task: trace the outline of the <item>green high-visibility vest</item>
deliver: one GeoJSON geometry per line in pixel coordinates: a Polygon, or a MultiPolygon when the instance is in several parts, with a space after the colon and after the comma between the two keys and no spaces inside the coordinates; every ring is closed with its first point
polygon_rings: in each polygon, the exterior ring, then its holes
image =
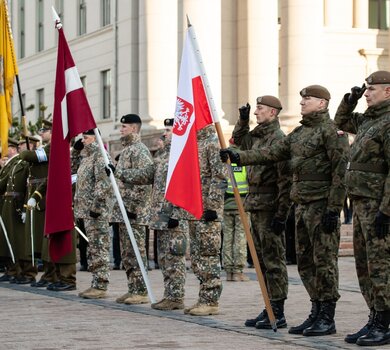
{"type": "MultiPolygon", "coordinates": [[[[236,164],[232,163],[231,165],[237,185],[240,194],[244,194],[248,193],[249,187],[248,189],[247,176],[246,167],[244,166],[239,166],[236,164]]],[[[230,194],[233,194],[233,188],[229,177],[228,179],[228,186],[226,192],[230,194]]]]}

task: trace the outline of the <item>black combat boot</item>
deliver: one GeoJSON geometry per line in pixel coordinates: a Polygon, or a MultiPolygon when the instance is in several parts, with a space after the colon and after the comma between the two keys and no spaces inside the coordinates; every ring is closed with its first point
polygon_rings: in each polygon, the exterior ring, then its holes
{"type": "Polygon", "coordinates": [[[367,324],[357,332],[352,334],[348,334],[345,338],[345,342],[353,344],[356,343],[357,339],[362,336],[367,334],[368,332],[371,328],[373,324],[376,312],[373,308],[370,310],[369,318],[367,324]]]}
{"type": "Polygon", "coordinates": [[[336,333],[335,323],[334,318],[335,314],[336,302],[334,301],[324,301],[320,303],[320,310],[317,318],[313,324],[308,328],[303,331],[303,336],[319,336],[332,334],[336,333]]]}
{"type": "MultiPolygon", "coordinates": [[[[271,301],[271,306],[275,317],[276,323],[277,328],[285,328],[288,326],[287,325],[284,313],[284,300],[280,300],[278,301],[271,301]]],[[[255,327],[258,329],[271,329],[272,327],[268,315],[265,318],[256,322],[255,327]]]]}
{"type": "Polygon", "coordinates": [[[376,346],[381,345],[390,344],[390,332],[389,328],[390,320],[390,310],[385,311],[377,311],[374,319],[373,324],[367,334],[362,336],[357,339],[356,344],[362,346],[376,346]]]}
{"type": "Polygon", "coordinates": [[[310,313],[307,319],[301,324],[297,326],[293,327],[290,328],[288,332],[291,334],[303,334],[303,331],[307,328],[311,326],[315,321],[318,316],[320,307],[320,302],[316,300],[312,301],[312,305],[310,313]]]}
{"type": "Polygon", "coordinates": [[[247,319],[245,322],[245,326],[250,327],[255,327],[256,323],[259,321],[263,320],[263,319],[268,317],[266,309],[265,309],[254,319],[247,319]]]}

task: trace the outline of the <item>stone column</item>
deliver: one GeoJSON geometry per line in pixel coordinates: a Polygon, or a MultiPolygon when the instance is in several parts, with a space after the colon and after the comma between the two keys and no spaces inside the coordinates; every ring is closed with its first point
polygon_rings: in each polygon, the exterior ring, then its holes
{"type": "Polygon", "coordinates": [[[354,5],[354,9],[353,14],[354,12],[353,22],[353,26],[354,28],[358,28],[367,29],[368,27],[368,17],[369,19],[368,10],[368,0],[354,0],[353,5],[354,5]]]}
{"type": "Polygon", "coordinates": [[[353,19],[353,0],[342,0],[344,1],[336,0],[325,0],[324,5],[324,26],[332,28],[345,28],[349,29],[352,27],[353,19]]]}

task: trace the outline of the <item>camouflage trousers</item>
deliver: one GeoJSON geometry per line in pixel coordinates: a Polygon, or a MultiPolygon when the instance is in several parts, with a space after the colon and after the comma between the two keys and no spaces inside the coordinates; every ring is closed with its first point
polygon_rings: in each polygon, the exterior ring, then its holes
{"type": "Polygon", "coordinates": [[[219,254],[221,247],[221,222],[189,221],[190,253],[192,270],[200,282],[199,298],[199,302],[211,305],[217,305],[222,291],[222,283],[220,279],[221,266],[219,254]]]}
{"type": "Polygon", "coordinates": [[[384,238],[378,238],[375,232],[375,217],[379,209],[380,201],[368,198],[353,199],[354,212],[353,213],[353,238],[356,269],[360,287],[363,296],[369,308],[375,308],[376,311],[383,311],[390,310],[390,259],[389,255],[390,247],[390,237],[389,235],[384,238]]]}
{"type": "Polygon", "coordinates": [[[296,247],[298,271],[305,288],[310,296],[311,300],[321,301],[338,300],[340,296],[338,292],[338,283],[339,279],[338,266],[338,254],[340,238],[340,219],[335,231],[331,233],[324,232],[321,222],[322,217],[326,210],[327,206],[327,200],[319,200],[304,204],[298,204],[296,208],[296,247]]]}
{"type": "Polygon", "coordinates": [[[223,260],[224,268],[227,273],[238,273],[242,272],[247,260],[247,252],[245,232],[240,216],[237,210],[224,210],[223,229],[223,260]]]}
{"type": "Polygon", "coordinates": [[[110,248],[111,242],[108,222],[104,220],[88,219],[84,219],[86,234],[89,240],[87,251],[88,269],[92,274],[92,278],[91,287],[96,289],[107,290],[109,282],[110,270],[110,248]]]}
{"type": "MultiPolygon", "coordinates": [[[[119,223],[119,232],[121,251],[121,255],[122,263],[126,271],[128,282],[128,291],[130,294],[147,295],[147,289],[139,266],[126,228],[125,223],[119,223]]],[[[146,226],[133,224],[131,226],[142,260],[147,271],[147,261],[145,241],[146,237],[146,226]]]]}
{"type": "Polygon", "coordinates": [[[274,212],[268,211],[254,211],[250,213],[252,230],[252,236],[256,250],[260,265],[262,270],[269,295],[270,300],[275,301],[287,299],[288,289],[288,279],[285,255],[285,237],[284,232],[279,235],[275,234],[271,228],[271,222],[274,216],[274,212]]]}
{"type": "Polygon", "coordinates": [[[187,234],[177,228],[162,230],[155,230],[154,232],[157,236],[158,262],[163,275],[164,287],[164,298],[177,301],[184,299],[184,288],[186,276],[185,256],[187,245],[187,234]]]}

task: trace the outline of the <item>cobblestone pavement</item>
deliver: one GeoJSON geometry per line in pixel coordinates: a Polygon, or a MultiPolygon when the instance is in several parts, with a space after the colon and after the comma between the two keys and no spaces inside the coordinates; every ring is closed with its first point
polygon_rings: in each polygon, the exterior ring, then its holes
{"type": "MultiPolygon", "coordinates": [[[[287,329],[282,329],[275,333],[271,330],[258,330],[243,326],[245,319],[255,317],[263,308],[263,302],[254,269],[246,269],[246,273],[252,278],[250,282],[226,282],[223,273],[224,287],[220,303],[221,314],[210,317],[196,317],[184,315],[182,311],[163,312],[151,309],[149,304],[134,306],[117,304],[114,299],[126,292],[125,271],[111,271],[111,279],[108,298],[100,300],[85,300],[76,296],[79,292],[89,287],[90,277],[89,272],[78,272],[77,276],[78,282],[77,291],[63,292],[55,292],[7,283],[0,283],[0,306],[1,310],[0,327],[0,349],[46,350],[59,349],[237,349],[287,349],[364,349],[361,347],[343,342],[344,335],[358,329],[367,321],[368,310],[358,289],[353,257],[344,257],[339,260],[341,298],[337,305],[336,314],[337,334],[323,337],[306,337],[287,334],[287,329]]],[[[289,325],[296,325],[305,319],[310,309],[310,302],[307,294],[300,281],[295,264],[287,267],[289,272],[289,296],[285,308],[286,317],[289,325]]],[[[191,305],[197,301],[198,282],[190,270],[187,275],[185,305],[191,305]]],[[[162,278],[160,270],[151,270],[149,276],[153,292],[158,301],[162,295],[162,278]]]]}

